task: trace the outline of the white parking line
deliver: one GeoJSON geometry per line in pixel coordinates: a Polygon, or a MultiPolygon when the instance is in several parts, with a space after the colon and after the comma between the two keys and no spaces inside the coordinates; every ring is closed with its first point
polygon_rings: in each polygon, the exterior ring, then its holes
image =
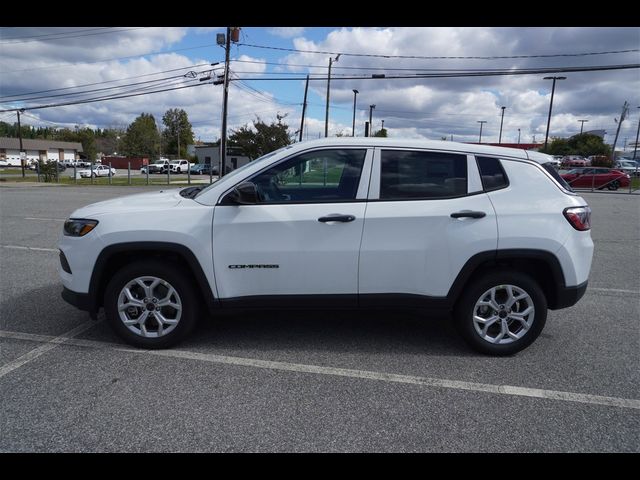
{"type": "Polygon", "coordinates": [[[0,378],[44,354],[45,353],[55,348],[59,345],[68,341],[77,335],[85,331],[95,325],[96,321],[90,320],[59,336],[55,337],[50,337],[39,335],[34,335],[32,340],[39,342],[44,342],[44,344],[30,351],[5,365],[0,368],[0,378]]]}
{"type": "Polygon", "coordinates": [[[25,220],[45,221],[50,221],[63,222],[67,219],[52,218],[31,217],[24,217],[25,220]]]}
{"type": "MultiPolygon", "coordinates": [[[[150,350],[135,349],[106,342],[77,339],[65,339],[64,344],[73,346],[95,348],[109,348],[114,350],[140,354],[149,354],[157,356],[263,369],[300,373],[335,376],[414,385],[498,394],[595,405],[632,409],[640,409],[640,400],[561,391],[502,385],[489,384],[416,376],[312,365],[200,353],[180,350],[150,350]]],[[[7,338],[49,343],[53,337],[16,332],[0,331],[0,338],[7,338]]]]}
{"type": "Polygon", "coordinates": [[[60,250],[56,249],[37,247],[31,247],[15,245],[0,245],[0,247],[10,249],[20,250],[35,251],[56,252],[60,252],[58,251],[60,250]]]}
{"type": "Polygon", "coordinates": [[[640,291],[636,290],[617,289],[611,288],[606,288],[588,287],[588,291],[590,290],[595,291],[612,292],[623,293],[640,294],[640,291]]]}

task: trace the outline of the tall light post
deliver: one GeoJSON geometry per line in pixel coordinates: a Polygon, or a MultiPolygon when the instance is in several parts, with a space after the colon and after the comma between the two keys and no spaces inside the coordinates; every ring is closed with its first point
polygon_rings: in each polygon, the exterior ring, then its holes
{"type": "Polygon", "coordinates": [[[360,92],[356,89],[353,89],[354,96],[353,111],[352,131],[352,137],[356,136],[355,135],[355,126],[356,106],[356,102],[357,94],[360,92]]]}
{"type": "MultiPolygon", "coordinates": [[[[633,160],[637,159],[636,158],[637,151],[638,147],[638,141],[640,133],[640,117],[638,121],[638,126],[635,143],[634,147],[634,151],[633,160]]],[[[640,109],[640,106],[636,107],[640,109]]]]}
{"type": "MultiPolygon", "coordinates": [[[[18,134],[19,140],[20,158],[22,177],[25,178],[25,173],[26,153],[24,152],[22,135],[21,126],[20,113],[24,113],[25,109],[18,109],[17,112],[18,134]]],[[[39,182],[39,177],[38,180],[39,182]]]]}
{"type": "Polygon", "coordinates": [[[329,60],[328,76],[327,85],[326,101],[325,124],[325,137],[328,137],[328,131],[329,113],[330,96],[330,92],[331,70],[333,61],[337,62],[339,60],[340,54],[338,54],[335,59],[330,57],[329,60]]]}
{"type": "Polygon", "coordinates": [[[563,76],[544,77],[543,79],[548,80],[553,80],[549,111],[546,131],[544,148],[546,149],[548,144],[548,139],[550,123],[552,111],[553,101],[555,88],[556,80],[563,80],[567,78],[563,76]]]}
{"type": "Polygon", "coordinates": [[[375,104],[371,104],[373,105],[370,105],[369,119],[369,137],[373,136],[372,133],[373,133],[372,122],[372,113],[373,109],[377,106],[375,104]]]}
{"type": "Polygon", "coordinates": [[[479,141],[478,143],[481,143],[482,136],[483,124],[488,122],[486,121],[477,121],[477,123],[480,123],[479,141]]]}
{"type": "Polygon", "coordinates": [[[502,131],[503,127],[504,114],[506,107],[504,106],[501,107],[502,111],[501,120],[499,138],[499,144],[501,144],[502,131]]]}
{"type": "Polygon", "coordinates": [[[517,142],[518,146],[520,144],[521,130],[522,129],[518,128],[518,140],[517,142]]]}
{"type": "Polygon", "coordinates": [[[583,127],[585,122],[588,122],[588,120],[579,120],[580,123],[581,121],[581,128],[580,135],[584,134],[583,133],[583,127]]]}

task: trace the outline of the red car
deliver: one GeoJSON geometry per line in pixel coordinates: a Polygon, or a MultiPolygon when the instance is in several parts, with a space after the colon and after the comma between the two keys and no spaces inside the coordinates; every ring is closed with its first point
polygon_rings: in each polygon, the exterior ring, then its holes
{"type": "Polygon", "coordinates": [[[619,170],[604,168],[576,168],[560,174],[561,176],[571,187],[578,188],[590,188],[616,190],[620,187],[627,187],[630,183],[630,176],[619,170]]]}

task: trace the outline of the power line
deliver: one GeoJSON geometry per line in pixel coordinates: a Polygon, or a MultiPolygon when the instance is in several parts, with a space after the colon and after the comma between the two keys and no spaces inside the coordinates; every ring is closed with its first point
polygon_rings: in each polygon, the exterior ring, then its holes
{"type": "Polygon", "coordinates": [[[217,46],[217,44],[206,44],[204,45],[168,50],[152,52],[148,52],[135,55],[105,59],[90,62],[76,63],[67,62],[65,63],[48,65],[18,70],[14,70],[8,71],[0,70],[0,74],[20,73],[20,72],[64,67],[73,66],[77,68],[79,66],[103,63],[107,63],[112,61],[129,59],[134,58],[141,58],[146,56],[177,52],[204,48],[208,48],[213,46],[217,46]]]}
{"type": "Polygon", "coordinates": [[[70,35],[69,36],[41,39],[19,40],[16,41],[0,42],[0,45],[10,45],[42,41],[60,40],[64,40],[72,38],[77,38],[98,35],[117,33],[147,28],[149,27],[135,27],[137,28],[132,28],[117,30],[112,30],[107,32],[87,33],[88,34],[70,35]]]}
{"type": "MultiPolygon", "coordinates": [[[[640,64],[628,64],[624,65],[593,66],[581,67],[553,67],[530,69],[516,69],[485,71],[470,71],[462,72],[404,75],[364,76],[337,76],[336,80],[369,80],[394,79],[446,78],[469,77],[503,76],[507,76],[572,72],[583,72],[634,69],[640,68],[640,64]]],[[[247,77],[239,79],[246,80],[278,81],[287,80],[305,80],[307,77],[262,78],[264,77],[247,77]]],[[[308,77],[311,80],[317,80],[326,81],[326,76],[317,75],[308,77]]]]}
{"type": "Polygon", "coordinates": [[[237,46],[244,46],[248,47],[282,51],[287,51],[299,53],[311,53],[331,55],[336,55],[360,57],[387,58],[424,59],[477,59],[482,60],[505,59],[528,58],[543,58],[566,57],[576,57],[636,52],[640,51],[640,49],[614,50],[612,51],[557,54],[514,55],[506,56],[427,56],[405,55],[394,55],[372,54],[355,53],[331,51],[309,50],[296,49],[283,47],[276,47],[261,45],[242,43],[238,43],[237,46]]]}
{"type": "Polygon", "coordinates": [[[76,101],[55,104],[51,104],[27,107],[19,109],[13,108],[0,110],[0,113],[21,110],[34,110],[55,107],[90,103],[102,101],[126,98],[150,94],[195,87],[212,84],[212,82],[199,82],[194,84],[162,89],[149,92],[138,93],[122,95],[101,97],[76,101]]]}
{"type": "Polygon", "coordinates": [[[6,95],[0,96],[0,99],[4,99],[12,97],[29,95],[74,89],[83,87],[99,85],[118,82],[135,78],[140,78],[167,73],[210,65],[209,63],[203,63],[162,71],[152,73],[120,78],[119,79],[76,85],[75,86],[36,91],[18,94],[6,95]]]}
{"type": "Polygon", "coordinates": [[[76,34],[80,32],[92,31],[99,30],[112,29],[115,27],[98,27],[96,28],[83,29],[79,30],[62,32],[52,33],[37,35],[29,35],[13,37],[6,37],[5,35],[1,35],[0,38],[5,40],[38,38],[43,37],[62,35],[71,34],[76,34]]]}

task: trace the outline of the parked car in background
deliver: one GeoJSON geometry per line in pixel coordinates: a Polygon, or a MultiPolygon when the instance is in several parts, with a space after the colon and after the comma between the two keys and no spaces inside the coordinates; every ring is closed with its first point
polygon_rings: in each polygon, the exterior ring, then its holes
{"type": "Polygon", "coordinates": [[[640,165],[636,161],[624,159],[618,159],[614,164],[614,168],[615,168],[628,174],[631,176],[640,176],[640,165]]]}
{"type": "Polygon", "coordinates": [[[172,173],[186,173],[191,168],[192,164],[190,164],[188,160],[175,160],[170,163],[172,173]]]}
{"type": "Polygon", "coordinates": [[[109,172],[111,172],[111,177],[116,175],[116,168],[111,168],[105,165],[98,165],[93,168],[93,170],[89,169],[84,169],[79,171],[80,176],[84,178],[104,176],[109,176],[109,172]]]}
{"type": "Polygon", "coordinates": [[[562,167],[583,167],[588,166],[589,163],[588,160],[582,157],[573,155],[567,155],[569,156],[564,156],[561,163],[562,167]]]}
{"type": "MultiPolygon", "coordinates": [[[[191,167],[190,172],[191,175],[210,175],[211,173],[211,165],[209,164],[196,164],[191,167]]],[[[217,175],[218,173],[218,168],[214,166],[212,175],[217,175]]]]}
{"type": "Polygon", "coordinates": [[[170,163],[169,159],[161,158],[160,160],[157,160],[152,163],[148,165],[149,174],[160,173],[167,173],[168,168],[170,168],[170,163]]]}
{"type": "Polygon", "coordinates": [[[576,168],[560,174],[561,176],[572,188],[588,188],[616,190],[621,187],[627,187],[630,183],[630,175],[617,169],[599,168],[576,168]]]}

